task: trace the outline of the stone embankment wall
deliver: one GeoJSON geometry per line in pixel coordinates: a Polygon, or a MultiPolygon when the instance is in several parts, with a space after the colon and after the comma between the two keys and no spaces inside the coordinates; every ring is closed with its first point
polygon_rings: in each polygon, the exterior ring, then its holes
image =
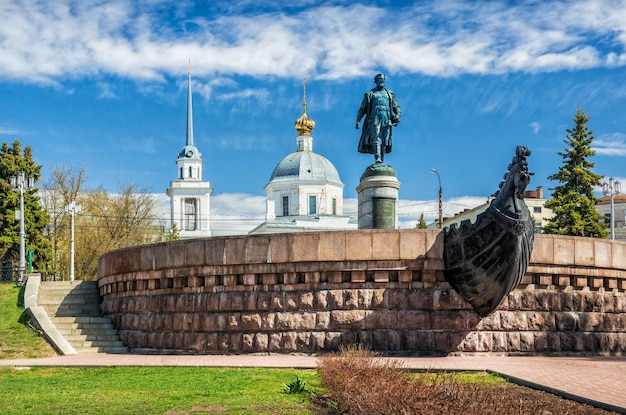
{"type": "Polygon", "coordinates": [[[113,251],[100,258],[98,273],[103,312],[112,317],[124,343],[131,349],[164,353],[201,353],[314,352],[338,349],[341,344],[363,344],[376,350],[432,354],[458,353],[565,354],[626,355],[626,244],[604,240],[548,235],[536,235],[531,263],[520,287],[512,292],[492,315],[481,320],[445,281],[443,274],[443,234],[433,230],[362,230],[207,238],[143,246],[113,251]]]}

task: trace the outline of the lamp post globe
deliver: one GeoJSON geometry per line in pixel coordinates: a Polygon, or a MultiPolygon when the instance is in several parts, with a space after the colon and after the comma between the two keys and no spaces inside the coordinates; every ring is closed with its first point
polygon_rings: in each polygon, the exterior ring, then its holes
{"type": "Polygon", "coordinates": [[[610,177],[608,182],[603,183],[603,191],[604,195],[610,197],[610,234],[609,238],[613,241],[615,237],[614,224],[614,196],[620,194],[621,190],[621,184],[612,177],[610,177]]]}

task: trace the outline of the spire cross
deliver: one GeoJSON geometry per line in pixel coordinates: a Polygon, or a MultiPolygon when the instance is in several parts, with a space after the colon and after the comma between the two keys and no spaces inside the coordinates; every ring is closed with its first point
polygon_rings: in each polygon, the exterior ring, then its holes
{"type": "Polygon", "coordinates": [[[305,73],[303,80],[303,89],[304,93],[303,94],[303,111],[305,115],[306,113],[306,75],[305,73]]]}
{"type": "Polygon", "coordinates": [[[188,66],[188,91],[187,114],[187,123],[186,146],[194,146],[193,137],[193,127],[192,104],[192,97],[191,80],[190,61],[189,57],[188,66]]]}

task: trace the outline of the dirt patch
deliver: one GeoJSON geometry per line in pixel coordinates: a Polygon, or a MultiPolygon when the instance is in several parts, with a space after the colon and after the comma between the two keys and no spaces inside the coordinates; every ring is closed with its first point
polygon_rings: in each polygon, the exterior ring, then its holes
{"type": "Polygon", "coordinates": [[[386,412],[382,411],[376,411],[372,412],[370,408],[350,408],[328,395],[312,397],[314,406],[312,412],[317,415],[404,414],[418,413],[423,415],[436,414],[463,414],[508,415],[613,415],[617,413],[570,400],[548,393],[513,384],[508,384],[504,386],[492,386],[484,385],[466,389],[460,386],[458,394],[467,396],[468,401],[451,405],[444,403],[415,404],[413,408],[397,407],[395,411],[386,412]],[[434,408],[450,406],[447,412],[439,412],[434,408]],[[459,412],[453,407],[463,407],[464,412],[459,412]],[[472,401],[481,398],[480,402],[472,401]]]}
{"type": "Polygon", "coordinates": [[[616,413],[559,397],[555,395],[510,383],[500,378],[483,374],[479,376],[463,376],[451,373],[429,373],[413,375],[398,365],[363,351],[344,351],[343,355],[321,357],[319,367],[322,384],[327,391],[327,395],[314,397],[314,413],[318,415],[381,415],[410,414],[433,415],[449,414],[480,415],[607,415],[616,413]]]}

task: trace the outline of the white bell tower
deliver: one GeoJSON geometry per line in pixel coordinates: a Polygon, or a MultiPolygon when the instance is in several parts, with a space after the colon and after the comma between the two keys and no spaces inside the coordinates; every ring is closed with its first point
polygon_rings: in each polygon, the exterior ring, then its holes
{"type": "Polygon", "coordinates": [[[188,69],[187,129],[186,134],[186,144],[179,153],[176,161],[177,169],[177,179],[171,181],[166,193],[170,198],[171,223],[170,230],[175,226],[176,231],[180,234],[181,239],[186,239],[211,236],[210,225],[210,197],[212,193],[210,182],[202,180],[202,170],[203,162],[201,154],[194,144],[193,137],[192,95],[191,84],[191,73],[188,69]]]}

